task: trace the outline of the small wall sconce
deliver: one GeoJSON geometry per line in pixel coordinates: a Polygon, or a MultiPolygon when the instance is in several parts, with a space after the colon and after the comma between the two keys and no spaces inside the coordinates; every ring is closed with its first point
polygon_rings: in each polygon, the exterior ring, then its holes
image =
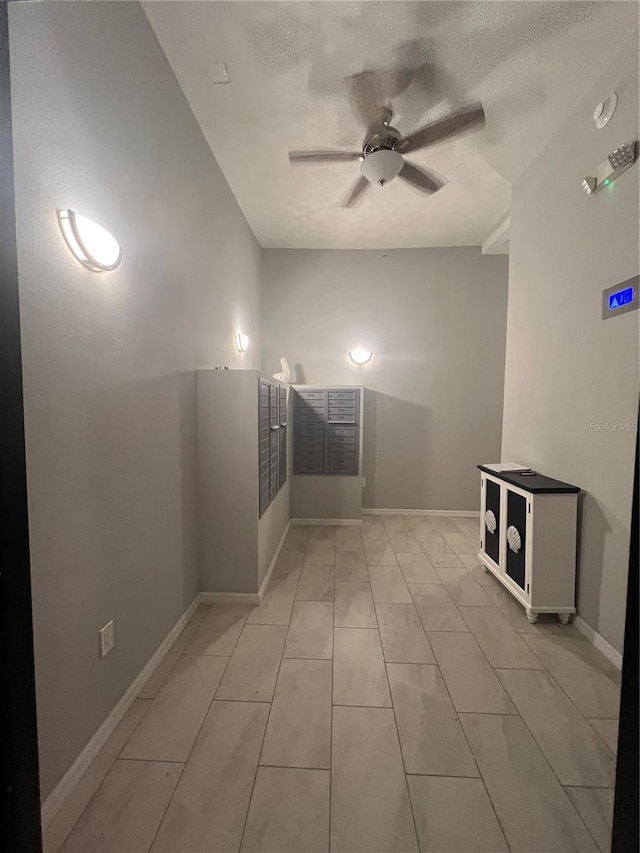
{"type": "Polygon", "coordinates": [[[368,364],[373,359],[373,352],[360,349],[358,349],[347,352],[349,359],[354,365],[361,366],[368,364]]]}
{"type": "Polygon", "coordinates": [[[90,270],[98,272],[115,270],[119,265],[124,252],[114,237],[103,227],[70,209],[57,210],[58,219],[63,236],[69,248],[78,261],[90,270]]]}
{"type": "Polygon", "coordinates": [[[248,350],[249,342],[249,338],[247,335],[240,333],[236,333],[235,338],[235,344],[236,348],[239,353],[243,353],[248,350]]]}

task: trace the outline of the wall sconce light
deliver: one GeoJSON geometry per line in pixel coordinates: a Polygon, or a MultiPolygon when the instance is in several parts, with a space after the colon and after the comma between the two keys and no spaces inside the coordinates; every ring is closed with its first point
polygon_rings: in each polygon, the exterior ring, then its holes
{"type": "Polygon", "coordinates": [[[359,349],[355,349],[357,350],[348,351],[348,355],[349,359],[354,365],[361,366],[365,365],[371,361],[373,357],[373,352],[359,349]]]}
{"type": "Polygon", "coordinates": [[[123,252],[120,246],[113,236],[103,227],[70,209],[57,210],[58,219],[63,236],[69,248],[78,261],[90,270],[98,272],[115,270],[120,264],[123,252]]]}
{"type": "Polygon", "coordinates": [[[239,353],[243,353],[247,351],[249,344],[249,338],[246,334],[236,333],[235,338],[235,344],[236,348],[239,353]]]}

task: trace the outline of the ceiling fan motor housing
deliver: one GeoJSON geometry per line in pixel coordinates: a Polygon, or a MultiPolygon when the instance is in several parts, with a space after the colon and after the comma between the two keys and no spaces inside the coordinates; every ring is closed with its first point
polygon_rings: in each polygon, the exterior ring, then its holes
{"type": "Polygon", "coordinates": [[[396,150],[400,139],[399,133],[395,128],[385,127],[383,131],[372,134],[366,139],[363,148],[363,159],[361,163],[361,173],[370,183],[384,186],[396,177],[404,165],[404,160],[401,154],[396,150]]]}

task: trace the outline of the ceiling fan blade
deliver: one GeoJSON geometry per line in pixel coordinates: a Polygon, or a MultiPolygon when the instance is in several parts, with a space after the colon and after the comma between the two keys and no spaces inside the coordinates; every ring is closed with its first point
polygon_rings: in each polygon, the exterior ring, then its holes
{"type": "Polygon", "coordinates": [[[423,192],[430,194],[437,192],[444,184],[431,173],[406,161],[405,162],[398,176],[415,187],[423,192]]]}
{"type": "Polygon", "coordinates": [[[301,151],[289,151],[289,160],[291,164],[311,163],[348,162],[362,159],[362,152],[357,152],[326,149],[317,149],[319,150],[301,151]]]}
{"type": "Polygon", "coordinates": [[[385,83],[382,73],[376,70],[367,70],[347,77],[347,81],[354,110],[364,128],[369,129],[380,124],[381,109],[386,105],[385,83]]]}
{"type": "Polygon", "coordinates": [[[351,188],[340,204],[341,207],[349,208],[354,206],[361,201],[362,198],[372,186],[364,176],[360,176],[351,188]]]}
{"type": "Polygon", "coordinates": [[[408,136],[400,142],[399,149],[403,154],[413,152],[450,138],[465,131],[483,125],[485,118],[484,109],[480,103],[475,103],[464,107],[451,113],[443,118],[439,119],[424,126],[408,136]]]}

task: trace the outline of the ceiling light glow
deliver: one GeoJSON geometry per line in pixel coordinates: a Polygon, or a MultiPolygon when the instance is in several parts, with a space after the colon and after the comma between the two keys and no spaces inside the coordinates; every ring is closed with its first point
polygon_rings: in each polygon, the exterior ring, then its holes
{"type": "Polygon", "coordinates": [[[356,349],[348,352],[348,356],[350,361],[355,365],[362,366],[368,363],[372,360],[373,356],[373,352],[360,349],[356,349]]]}
{"type": "Polygon", "coordinates": [[[58,219],[63,236],[69,248],[78,261],[92,271],[101,272],[115,270],[121,262],[123,251],[114,237],[103,227],[70,209],[57,210],[58,219]]]}

